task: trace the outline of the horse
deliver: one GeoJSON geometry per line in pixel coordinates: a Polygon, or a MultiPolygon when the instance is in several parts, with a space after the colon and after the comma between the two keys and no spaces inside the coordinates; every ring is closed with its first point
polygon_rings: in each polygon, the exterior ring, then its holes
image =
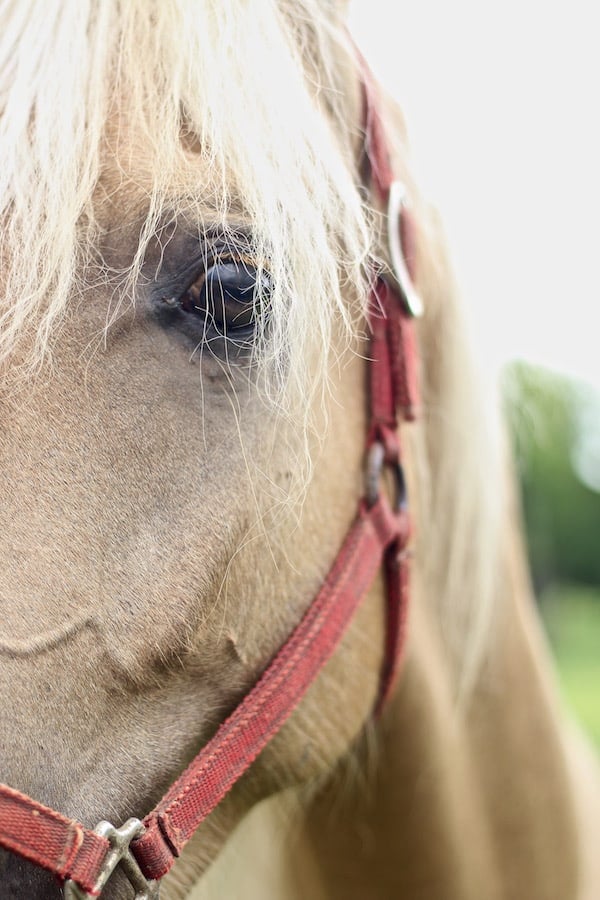
{"type": "MultiPolygon", "coordinates": [[[[72,818],[90,830],[102,819],[119,826],[131,816],[144,817],[255,684],[318,595],[364,495],[372,282],[393,268],[384,236],[389,211],[381,207],[365,152],[365,67],[347,33],[345,0],[51,0],[5,4],[0,32],[1,403],[0,776],[10,796],[30,796],[30,820],[72,818]]],[[[334,651],[278,732],[198,828],[160,887],[163,900],[231,898],[398,900],[593,900],[600,891],[597,839],[600,823],[600,780],[594,756],[563,710],[532,599],[511,464],[495,408],[484,392],[469,344],[440,222],[410,176],[405,124],[396,106],[379,92],[380,110],[395,173],[406,187],[416,228],[414,276],[425,310],[417,326],[421,399],[419,421],[399,427],[412,516],[411,608],[400,676],[376,717],[386,630],[384,578],[377,575],[334,651]]],[[[63,889],[53,874],[4,849],[0,858],[0,896],[14,900],[59,898],[63,889]]],[[[134,895],[120,865],[101,894],[117,900],[134,895]]]]}

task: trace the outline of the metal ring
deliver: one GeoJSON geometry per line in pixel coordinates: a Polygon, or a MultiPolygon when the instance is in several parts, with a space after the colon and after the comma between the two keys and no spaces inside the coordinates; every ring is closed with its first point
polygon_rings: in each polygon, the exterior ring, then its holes
{"type": "Polygon", "coordinates": [[[407,311],[413,317],[422,317],[424,310],[423,302],[414,286],[407,268],[401,240],[400,227],[400,220],[403,208],[407,203],[407,191],[405,185],[399,181],[393,181],[389,188],[387,218],[388,241],[392,273],[399,289],[407,311]]]}
{"type": "Polygon", "coordinates": [[[366,475],[366,501],[370,508],[379,500],[381,477],[385,468],[390,468],[394,479],[394,497],[393,508],[395,512],[400,512],[406,509],[408,504],[406,482],[403,466],[399,460],[386,464],[384,445],[379,441],[375,441],[369,449],[367,458],[366,475]]]}
{"type": "Polygon", "coordinates": [[[376,441],[370,447],[368,451],[366,470],[366,498],[368,506],[371,507],[378,501],[380,481],[385,459],[385,450],[382,442],[376,441]]]}

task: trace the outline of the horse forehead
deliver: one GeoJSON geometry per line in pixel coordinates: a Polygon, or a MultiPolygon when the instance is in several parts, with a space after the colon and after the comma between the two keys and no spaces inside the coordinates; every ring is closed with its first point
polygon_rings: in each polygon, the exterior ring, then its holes
{"type": "MultiPolygon", "coordinates": [[[[118,291],[119,279],[132,267],[142,250],[140,276],[136,281],[136,290],[140,295],[158,285],[161,278],[178,282],[178,274],[187,269],[191,260],[213,241],[216,235],[235,233],[251,244],[252,238],[248,217],[233,195],[225,218],[216,212],[214,200],[215,194],[200,177],[186,190],[184,181],[174,180],[170,190],[163,195],[150,232],[147,227],[151,213],[148,201],[148,193],[141,191],[138,184],[128,180],[118,180],[115,174],[97,190],[93,217],[100,231],[95,257],[99,257],[102,269],[108,279],[116,277],[115,284],[118,291]]],[[[92,270],[91,281],[97,277],[97,273],[92,270]]],[[[89,280],[84,272],[84,283],[89,280]]]]}
{"type": "MultiPolygon", "coordinates": [[[[164,170],[157,171],[157,160],[147,136],[133,133],[121,116],[113,116],[106,124],[106,135],[101,155],[99,175],[92,199],[95,219],[103,231],[117,226],[122,229],[129,228],[131,248],[135,249],[139,235],[139,224],[145,221],[156,191],[160,190],[163,218],[171,216],[175,209],[182,219],[197,220],[204,212],[208,221],[214,218],[216,205],[220,204],[223,192],[222,171],[215,168],[210,155],[196,137],[181,130],[179,151],[169,162],[170,170],[167,178],[164,170]],[[160,178],[160,187],[157,182],[157,173],[160,178]]],[[[228,211],[234,218],[243,215],[234,178],[228,180],[227,189],[228,211]]]]}

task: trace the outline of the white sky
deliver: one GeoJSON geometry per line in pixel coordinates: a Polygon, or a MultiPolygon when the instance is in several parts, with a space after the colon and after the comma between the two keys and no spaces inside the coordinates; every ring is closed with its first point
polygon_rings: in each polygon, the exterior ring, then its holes
{"type": "Polygon", "coordinates": [[[401,104],[407,119],[412,147],[412,167],[426,193],[442,211],[455,264],[481,352],[493,367],[513,357],[526,358],[583,378],[600,387],[600,6],[597,0],[495,0],[398,0],[351,0],[351,28],[376,74],[401,104]]]}

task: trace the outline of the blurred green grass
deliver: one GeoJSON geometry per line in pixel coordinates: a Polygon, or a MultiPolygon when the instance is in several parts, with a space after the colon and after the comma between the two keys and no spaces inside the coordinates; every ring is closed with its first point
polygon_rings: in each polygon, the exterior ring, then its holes
{"type": "Polygon", "coordinates": [[[567,702],[598,748],[600,748],[600,589],[562,585],[546,589],[540,598],[541,611],[558,665],[563,694],[567,702]]]}

